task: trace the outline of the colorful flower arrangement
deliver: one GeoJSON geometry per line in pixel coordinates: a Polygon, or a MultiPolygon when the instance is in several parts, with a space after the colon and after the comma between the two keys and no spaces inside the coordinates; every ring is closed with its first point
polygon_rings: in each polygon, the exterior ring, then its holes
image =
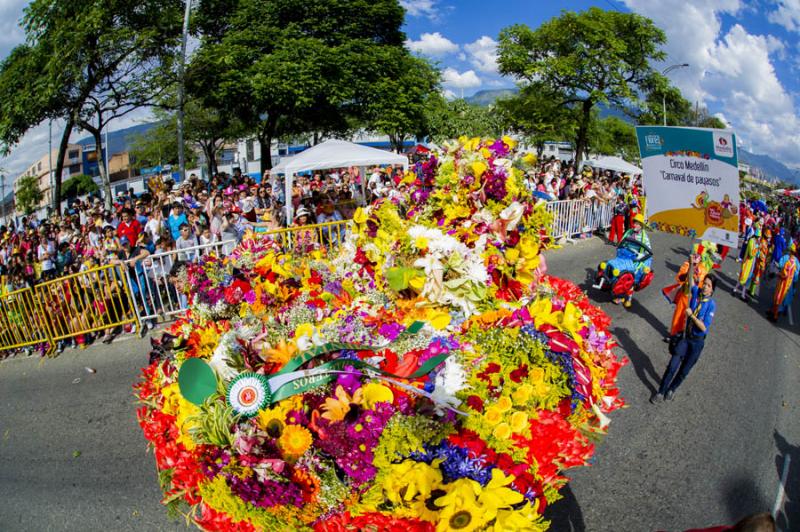
{"type": "Polygon", "coordinates": [[[533,157],[517,154],[511,138],[495,140],[461,139],[446,146],[444,153],[412,168],[405,177],[411,193],[407,201],[383,201],[357,211],[344,244],[335,253],[292,256],[270,241],[248,236],[233,255],[222,259],[210,257],[187,269],[181,283],[192,298],[190,309],[171,326],[137,386],[139,422],[154,451],[165,503],[207,530],[401,530],[472,531],[547,530],[543,509],[557,500],[568,468],[589,464],[597,437],[605,433],[609,413],[623,405],[615,381],[622,362],[614,355],[609,318],[574,284],[548,275],[541,251],[549,246],[549,215],[522,185],[522,171],[533,157]]]}

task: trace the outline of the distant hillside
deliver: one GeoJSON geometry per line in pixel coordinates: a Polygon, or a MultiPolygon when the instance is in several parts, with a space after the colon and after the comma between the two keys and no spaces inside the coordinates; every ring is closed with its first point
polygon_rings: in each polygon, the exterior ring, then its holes
{"type": "Polygon", "coordinates": [[[493,104],[498,99],[516,95],[519,90],[515,88],[510,88],[506,89],[481,90],[469,97],[465,98],[465,101],[471,104],[484,107],[493,104]]]}
{"type": "Polygon", "coordinates": [[[758,154],[754,154],[739,147],[739,157],[740,161],[748,164],[753,168],[757,168],[764,174],[771,177],[797,185],[800,185],[800,171],[789,168],[779,161],[767,155],[758,154]]]}
{"type": "MultiPolygon", "coordinates": [[[[134,139],[137,135],[145,133],[157,125],[158,122],[138,124],[137,125],[108,133],[108,145],[107,152],[111,155],[124,152],[129,150],[134,139]]],[[[77,144],[84,146],[95,144],[94,138],[90,136],[78,140],[77,144]]],[[[105,147],[106,139],[104,134],[102,141],[105,147]]]]}

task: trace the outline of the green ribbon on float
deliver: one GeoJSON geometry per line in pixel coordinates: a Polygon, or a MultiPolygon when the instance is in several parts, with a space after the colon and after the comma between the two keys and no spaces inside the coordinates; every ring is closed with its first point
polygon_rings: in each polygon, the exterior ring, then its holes
{"type": "Polygon", "coordinates": [[[383,345],[375,346],[368,346],[350,343],[334,342],[330,342],[325,344],[308,350],[287,362],[274,376],[290,372],[295,370],[315,358],[322,355],[341,350],[370,351],[376,352],[387,348],[391,345],[408,336],[416,335],[424,326],[424,322],[420,321],[415,321],[410,326],[400,333],[394,341],[383,345]]]}
{"type": "Polygon", "coordinates": [[[329,383],[348,366],[357,369],[362,369],[370,374],[393,379],[412,380],[427,375],[448,358],[450,354],[442,354],[428,360],[413,373],[407,376],[401,376],[383,370],[361,360],[339,359],[328,362],[314,368],[287,373],[273,374],[267,381],[270,387],[270,403],[275,403],[297,394],[304,393],[315,388],[329,383]]]}
{"type": "Polygon", "coordinates": [[[428,360],[413,373],[407,376],[402,376],[387,372],[379,368],[360,360],[342,359],[333,360],[311,369],[294,371],[299,367],[320,356],[337,351],[348,350],[377,352],[387,348],[394,343],[408,336],[417,334],[424,326],[424,321],[415,321],[409,327],[402,331],[394,341],[380,346],[368,346],[350,343],[332,342],[313,348],[287,362],[280,371],[270,376],[268,380],[270,396],[270,403],[278,402],[294,395],[304,393],[317,387],[330,383],[347,365],[357,369],[362,369],[369,373],[386,378],[409,380],[416,379],[428,374],[448,358],[450,354],[442,354],[428,360]]]}

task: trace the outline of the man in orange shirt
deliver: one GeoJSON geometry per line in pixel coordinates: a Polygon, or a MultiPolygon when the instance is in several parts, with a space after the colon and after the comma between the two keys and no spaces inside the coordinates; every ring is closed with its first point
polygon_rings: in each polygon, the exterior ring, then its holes
{"type": "Polygon", "coordinates": [[[690,255],[689,261],[685,261],[679,270],[675,278],[677,283],[664,288],[662,292],[669,302],[674,304],[675,306],[670,328],[669,337],[664,340],[667,341],[682,333],[685,328],[687,319],[685,311],[689,304],[688,289],[690,285],[687,278],[691,260],[694,265],[694,284],[697,286],[702,286],[703,281],[709,271],[703,263],[701,254],[695,252],[690,255]]]}

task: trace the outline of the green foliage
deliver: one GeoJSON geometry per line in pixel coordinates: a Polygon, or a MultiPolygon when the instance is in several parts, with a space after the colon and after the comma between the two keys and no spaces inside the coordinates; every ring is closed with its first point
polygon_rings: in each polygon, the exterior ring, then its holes
{"type": "Polygon", "coordinates": [[[39,179],[35,176],[24,176],[19,179],[15,196],[16,203],[25,215],[30,215],[36,210],[43,199],[43,194],[39,187],[39,179]]]}
{"type": "Polygon", "coordinates": [[[504,129],[505,123],[502,115],[495,106],[484,107],[467,103],[463,98],[450,101],[445,100],[439,93],[430,98],[427,110],[426,123],[429,135],[433,141],[438,143],[465,135],[469,136],[494,137],[501,135],[504,129]]]}
{"type": "Polygon", "coordinates": [[[45,119],[52,105],[50,101],[52,87],[48,79],[40,74],[47,60],[38,48],[23,44],[13,49],[0,65],[0,125],[0,154],[7,155],[9,151],[19,140],[29,128],[45,119]]]}
{"type": "MultiPolygon", "coordinates": [[[[23,25],[31,52],[26,66],[25,91],[40,95],[36,100],[24,102],[24,110],[15,110],[11,123],[15,126],[0,125],[0,134],[5,142],[13,140],[18,131],[24,131],[46,118],[64,118],[93,135],[99,149],[102,143],[100,132],[109,120],[120,117],[140,107],[150,105],[157,94],[172,82],[171,67],[180,38],[183,4],[180,0],[34,0],[25,9],[23,25]]],[[[108,203],[111,199],[110,186],[106,170],[100,159],[100,170],[108,203]]]]}
{"type": "MultiPolygon", "coordinates": [[[[396,0],[278,0],[266,2],[262,0],[215,1],[201,3],[197,18],[199,31],[206,30],[188,72],[191,92],[203,99],[204,104],[238,117],[247,128],[256,134],[264,151],[273,139],[309,132],[347,130],[352,116],[363,117],[375,84],[388,75],[395,73],[397,63],[404,53],[403,11],[396,0]]],[[[264,157],[261,164],[265,170],[271,159],[264,157]]]]}
{"type": "Polygon", "coordinates": [[[395,151],[401,151],[406,138],[410,136],[422,137],[428,132],[427,115],[426,111],[432,99],[438,97],[439,83],[439,72],[423,59],[407,55],[403,50],[398,50],[399,59],[396,65],[396,72],[392,75],[383,76],[374,83],[365,110],[367,126],[372,130],[388,135],[395,151]]]}
{"type": "Polygon", "coordinates": [[[574,138],[577,126],[578,114],[573,106],[568,104],[562,105],[563,95],[552,91],[546,86],[538,82],[532,82],[521,87],[517,95],[497,101],[497,106],[508,128],[525,137],[529,144],[536,145],[541,153],[545,142],[574,138]]]}
{"type": "Polygon", "coordinates": [[[669,84],[669,80],[661,74],[655,74],[645,88],[645,100],[641,108],[632,114],[640,125],[664,125],[664,113],[663,108],[666,104],[667,125],[673,126],[680,125],[691,125],[693,117],[692,104],[684,98],[679,89],[669,84]]]}
{"type": "Polygon", "coordinates": [[[660,48],[666,41],[665,33],[648,19],[636,14],[602,10],[594,7],[579,13],[565,11],[558,17],[544,23],[536,31],[524,25],[515,25],[500,31],[498,51],[498,63],[501,74],[513,76],[524,83],[535,83],[547,89],[550,94],[559,95],[560,107],[578,110],[579,114],[575,145],[580,159],[587,145],[592,110],[598,102],[623,107],[638,101],[638,92],[653,84],[653,79],[657,74],[650,65],[651,61],[660,61],[666,56],[660,48]]]}
{"type": "Polygon", "coordinates": [[[639,155],[638,144],[634,126],[618,117],[610,116],[603,119],[596,118],[592,120],[589,133],[589,145],[592,152],[601,155],[610,155],[619,156],[629,161],[637,159],[639,155]]]}
{"type": "Polygon", "coordinates": [[[98,191],[98,187],[92,177],[84,174],[80,174],[71,177],[64,182],[62,186],[62,196],[69,198],[76,197],[81,195],[90,194],[98,191]]]}
{"type": "MultiPolygon", "coordinates": [[[[136,135],[132,140],[130,152],[131,163],[132,167],[138,169],[160,165],[170,164],[174,165],[178,163],[178,147],[176,117],[172,115],[167,117],[154,127],[147,131],[136,135]]],[[[196,162],[196,155],[192,148],[192,144],[184,138],[184,150],[187,167],[192,167],[196,162]]]]}

